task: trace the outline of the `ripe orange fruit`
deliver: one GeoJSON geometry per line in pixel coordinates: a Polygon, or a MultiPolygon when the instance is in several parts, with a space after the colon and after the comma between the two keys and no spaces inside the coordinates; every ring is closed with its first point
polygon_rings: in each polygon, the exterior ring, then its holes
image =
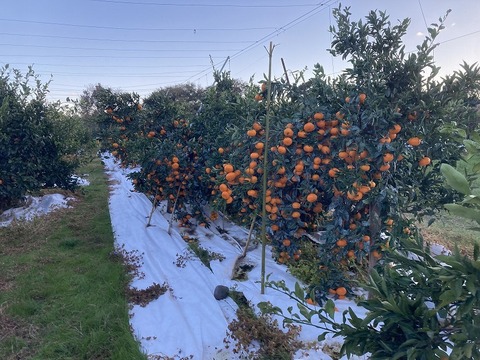
{"type": "Polygon", "coordinates": [[[284,136],[288,137],[292,137],[294,134],[293,130],[291,128],[287,128],[283,131],[284,135],[284,136]]]}
{"type": "Polygon", "coordinates": [[[421,139],[417,137],[413,137],[411,138],[406,142],[410,145],[416,147],[414,146],[419,146],[421,142],[421,139]]]}
{"type": "Polygon", "coordinates": [[[382,258],[382,254],[378,251],[377,250],[373,250],[371,253],[374,258],[377,259],[377,260],[382,258]]]}
{"type": "Polygon", "coordinates": [[[251,129],[247,131],[247,135],[250,137],[255,137],[257,133],[258,132],[254,129],[251,129]]]}
{"type": "Polygon", "coordinates": [[[292,211],[291,217],[295,219],[297,219],[301,216],[300,212],[296,211],[294,211],[293,213],[292,211]]]}
{"type": "Polygon", "coordinates": [[[398,124],[394,124],[392,128],[388,131],[391,133],[398,134],[401,130],[402,129],[401,125],[398,124]]]}
{"type": "Polygon", "coordinates": [[[231,173],[227,173],[225,177],[228,182],[232,182],[237,178],[237,174],[234,172],[229,172],[231,173]]]}
{"type": "Polygon", "coordinates": [[[391,164],[385,163],[379,167],[380,172],[381,171],[385,171],[389,170],[391,166],[389,165],[391,164]]]}
{"type": "Polygon", "coordinates": [[[223,154],[225,150],[221,147],[218,149],[219,154],[223,154]]]}
{"type": "Polygon", "coordinates": [[[343,238],[339,239],[336,242],[336,244],[337,246],[342,248],[346,246],[347,244],[347,240],[346,240],[343,238]]]}
{"type": "Polygon", "coordinates": [[[305,300],[307,301],[306,302],[310,305],[316,305],[316,302],[310,298],[309,298],[305,300]]]}
{"type": "Polygon", "coordinates": [[[229,173],[233,172],[234,170],[234,168],[232,164],[224,164],[223,169],[224,167],[224,172],[228,174],[229,173]]]}
{"type": "Polygon", "coordinates": [[[297,133],[297,137],[302,138],[306,138],[307,134],[305,131],[300,131],[297,133]]]}
{"type": "Polygon", "coordinates": [[[318,197],[315,193],[309,193],[311,194],[307,195],[307,198],[306,198],[308,202],[312,203],[316,201],[317,201],[318,197]]]}
{"type": "Polygon", "coordinates": [[[263,98],[264,97],[260,94],[256,94],[255,96],[255,100],[257,101],[261,101],[263,98]]]}
{"type": "Polygon", "coordinates": [[[258,192],[256,191],[257,190],[251,189],[247,191],[247,194],[252,197],[256,197],[258,196],[258,192]]]}
{"type": "Polygon", "coordinates": [[[383,160],[385,163],[389,163],[389,162],[393,161],[394,157],[395,156],[391,153],[388,153],[388,152],[383,155],[383,160]]]}
{"type": "Polygon", "coordinates": [[[419,159],[419,165],[423,167],[426,166],[428,166],[431,162],[431,158],[430,158],[427,156],[423,157],[420,161],[419,159]]]}
{"type": "Polygon", "coordinates": [[[286,154],[287,150],[284,146],[278,146],[277,149],[278,153],[281,154],[286,154]]]}
{"type": "Polygon", "coordinates": [[[315,125],[313,123],[309,122],[308,122],[304,124],[304,131],[308,133],[313,132],[315,129],[315,125]]]}
{"type": "Polygon", "coordinates": [[[314,114],[314,119],[317,120],[323,120],[324,118],[324,114],[320,112],[318,112],[314,114]]]}
{"type": "Polygon", "coordinates": [[[337,136],[339,134],[339,130],[338,127],[332,127],[330,130],[330,135],[335,136],[337,136]]]}
{"type": "MultiPolygon", "coordinates": [[[[335,115],[338,120],[342,120],[343,119],[345,115],[339,111],[335,114],[335,115]]],[[[335,126],[334,124],[333,126],[335,126]]]]}
{"type": "Polygon", "coordinates": [[[337,174],[340,170],[337,168],[333,168],[328,171],[328,175],[333,178],[337,177],[337,174]]]}
{"type": "Polygon", "coordinates": [[[313,152],[314,149],[313,146],[309,145],[304,145],[303,149],[306,153],[310,153],[313,152]]]}
{"type": "Polygon", "coordinates": [[[338,156],[340,159],[344,159],[348,157],[348,152],[344,151],[340,151],[338,154],[338,156]]]}
{"type": "Polygon", "coordinates": [[[358,95],[358,97],[360,104],[363,104],[365,102],[366,98],[366,94],[362,93],[358,95]]]}
{"type": "Polygon", "coordinates": [[[260,153],[254,152],[250,154],[250,158],[253,159],[258,159],[260,155],[258,154],[260,153]]]}
{"type": "Polygon", "coordinates": [[[262,125],[260,123],[256,122],[254,122],[253,126],[252,126],[254,130],[259,131],[262,129],[262,125]]]}
{"type": "Polygon", "coordinates": [[[362,165],[361,164],[360,169],[363,171],[369,171],[370,169],[370,165],[366,164],[362,165]]]}
{"type": "Polygon", "coordinates": [[[362,238],[363,241],[366,242],[370,242],[371,239],[369,235],[364,235],[362,238]]]}
{"type": "Polygon", "coordinates": [[[282,242],[283,246],[287,247],[290,246],[291,242],[290,239],[284,239],[282,242]]]}
{"type": "Polygon", "coordinates": [[[340,296],[345,296],[347,293],[347,291],[345,287],[338,287],[336,290],[336,294],[340,296]]]}
{"type": "Polygon", "coordinates": [[[292,138],[290,137],[285,137],[282,141],[285,146],[290,146],[293,142],[292,138]]]}
{"type": "Polygon", "coordinates": [[[262,150],[264,147],[264,143],[262,142],[258,142],[255,144],[255,148],[258,150],[262,150]]]}
{"type": "Polygon", "coordinates": [[[300,209],[301,205],[299,202],[293,202],[292,204],[292,208],[295,209],[300,209]]]}
{"type": "Polygon", "coordinates": [[[355,257],[355,251],[353,250],[349,250],[347,253],[347,257],[351,259],[355,257]]]}

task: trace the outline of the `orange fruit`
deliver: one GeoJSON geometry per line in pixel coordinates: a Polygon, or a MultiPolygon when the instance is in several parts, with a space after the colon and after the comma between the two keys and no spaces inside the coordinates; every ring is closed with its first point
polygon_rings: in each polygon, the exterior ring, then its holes
{"type": "Polygon", "coordinates": [[[365,102],[366,98],[366,94],[362,93],[358,95],[358,97],[360,104],[363,104],[365,102]]]}
{"type": "Polygon", "coordinates": [[[342,248],[346,246],[347,244],[347,240],[346,240],[343,238],[339,239],[336,242],[336,244],[337,246],[342,248]]]}
{"type": "Polygon", "coordinates": [[[247,191],[247,194],[252,197],[256,197],[258,196],[258,192],[256,191],[257,190],[251,189],[247,191]]]}
{"type": "Polygon", "coordinates": [[[389,165],[391,164],[386,163],[382,165],[379,168],[380,171],[385,171],[389,170],[391,166],[389,165]]]}
{"type": "Polygon", "coordinates": [[[289,239],[284,239],[282,242],[283,246],[287,247],[290,246],[291,242],[289,239]]]}
{"type": "MultiPolygon", "coordinates": [[[[326,121],[324,120],[319,120],[318,122],[317,120],[317,125],[320,129],[324,129],[326,126],[326,121]]],[[[318,133],[323,135],[325,133],[320,133],[320,132],[318,133]]]]}
{"type": "Polygon", "coordinates": [[[225,150],[224,149],[220,147],[218,150],[219,154],[223,154],[225,150]]]}
{"type": "Polygon", "coordinates": [[[430,158],[427,156],[423,157],[420,161],[419,159],[419,165],[423,167],[426,166],[428,166],[431,162],[431,158],[430,158]]]}
{"type": "Polygon", "coordinates": [[[370,169],[370,165],[366,164],[362,165],[361,164],[360,169],[363,171],[369,171],[370,169]]]}
{"type": "Polygon", "coordinates": [[[392,226],[394,222],[394,220],[390,218],[386,220],[385,223],[387,226],[392,226]]]}
{"type": "Polygon", "coordinates": [[[297,134],[298,137],[301,138],[306,138],[307,134],[305,131],[299,131],[297,134]]]}
{"type": "Polygon", "coordinates": [[[262,142],[258,142],[255,144],[255,148],[258,150],[262,150],[264,147],[264,143],[262,142]]]}
{"type": "Polygon", "coordinates": [[[313,146],[309,145],[304,145],[303,149],[306,153],[310,153],[313,152],[314,149],[313,146]]]}
{"type": "Polygon", "coordinates": [[[227,173],[227,175],[225,177],[228,182],[232,182],[236,179],[237,175],[236,176],[235,172],[229,172],[231,173],[227,173]]]}
{"type": "Polygon", "coordinates": [[[313,123],[309,122],[304,124],[304,131],[308,133],[311,132],[313,132],[315,129],[315,125],[313,123]]]}
{"type": "Polygon", "coordinates": [[[419,146],[421,142],[421,139],[417,137],[413,137],[411,138],[406,142],[410,145],[416,147],[414,146],[419,146]]]}
{"type": "Polygon", "coordinates": [[[398,134],[401,130],[402,129],[401,125],[398,124],[394,124],[392,128],[388,131],[391,133],[398,134]]]}
{"type": "Polygon", "coordinates": [[[250,158],[253,159],[258,159],[260,155],[256,152],[254,152],[250,154],[250,158]]]}
{"type": "Polygon", "coordinates": [[[292,138],[290,137],[285,137],[282,141],[285,146],[290,146],[293,142],[292,138]]]}
{"type": "Polygon", "coordinates": [[[333,168],[328,171],[328,175],[333,178],[337,177],[337,174],[340,170],[337,168],[333,168]]]}
{"type": "Polygon", "coordinates": [[[284,135],[284,136],[288,137],[292,137],[294,134],[293,130],[291,128],[287,128],[283,131],[284,135]]]}
{"type": "Polygon", "coordinates": [[[278,153],[281,154],[286,154],[287,150],[284,146],[278,146],[277,149],[278,153]]]}
{"type": "Polygon", "coordinates": [[[295,209],[299,209],[301,206],[302,205],[298,202],[293,202],[292,204],[292,208],[295,209]]]}
{"type": "Polygon", "coordinates": [[[260,123],[256,122],[254,122],[253,126],[252,126],[254,130],[259,131],[262,129],[262,125],[260,123]]]}
{"type": "Polygon", "coordinates": [[[330,130],[330,135],[335,136],[337,136],[339,133],[339,129],[336,127],[332,127],[330,130]]]}
{"type": "Polygon", "coordinates": [[[223,169],[224,167],[224,172],[228,174],[229,173],[233,172],[234,170],[234,169],[233,165],[229,164],[224,164],[223,169]]]}
{"type": "Polygon", "coordinates": [[[314,119],[317,120],[323,120],[324,118],[324,114],[320,112],[318,112],[314,114],[314,119]]]}
{"type": "Polygon", "coordinates": [[[338,287],[336,290],[336,294],[340,296],[345,296],[347,293],[347,291],[345,287],[338,287]]]}
{"type": "Polygon", "coordinates": [[[260,94],[256,94],[255,96],[255,100],[257,101],[261,101],[263,98],[264,97],[260,94]]]}
{"type": "Polygon", "coordinates": [[[339,158],[342,159],[346,159],[348,156],[348,152],[344,151],[340,151],[338,155],[339,158]]]}
{"type": "Polygon", "coordinates": [[[316,201],[317,201],[318,196],[314,193],[309,193],[311,194],[308,194],[306,199],[307,199],[308,202],[312,203],[316,201]]]}
{"type": "Polygon", "coordinates": [[[300,212],[296,211],[294,211],[293,213],[292,211],[291,217],[295,219],[297,219],[301,216],[300,212]]]}
{"type": "Polygon", "coordinates": [[[255,137],[257,133],[257,131],[253,129],[251,129],[247,131],[247,135],[250,137],[255,137]]]}
{"type": "Polygon", "coordinates": [[[385,163],[389,163],[389,162],[393,161],[394,157],[395,156],[391,153],[388,153],[388,152],[383,155],[383,160],[385,163]]]}

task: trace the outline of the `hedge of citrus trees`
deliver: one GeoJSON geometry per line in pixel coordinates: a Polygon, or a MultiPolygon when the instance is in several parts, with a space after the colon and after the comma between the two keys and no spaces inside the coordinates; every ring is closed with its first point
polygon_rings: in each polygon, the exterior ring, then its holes
{"type": "Polygon", "coordinates": [[[208,226],[208,215],[202,211],[207,204],[242,223],[259,222],[258,217],[263,205],[268,215],[266,231],[280,263],[294,263],[302,260],[302,247],[313,240],[320,243],[315,259],[309,259],[312,271],[325,273],[320,284],[312,284],[320,298],[329,289],[334,292],[345,284],[345,277],[335,275],[354,266],[372,267],[382,256],[382,250],[393,245],[396,239],[412,236],[416,232],[413,222],[454,200],[455,193],[444,187],[444,181],[438,169],[441,163],[454,163],[460,157],[458,140],[448,131],[459,112],[472,118],[479,93],[471,95],[470,104],[461,101],[462,94],[451,90],[468,76],[467,72],[438,82],[432,55],[435,37],[443,26],[443,20],[429,31],[430,35],[413,53],[405,54],[401,40],[409,25],[407,20],[392,27],[386,14],[371,12],[364,24],[350,22],[348,9],[334,11],[338,26],[332,29],[333,39],[331,53],[349,60],[350,68],[336,78],[328,78],[317,64],[313,77],[301,83],[290,84],[283,80],[272,81],[271,93],[267,93],[266,80],[258,86],[238,83],[225,74],[215,73],[215,84],[204,91],[197,89],[193,92],[199,98],[169,96],[169,91],[157,91],[141,103],[135,95],[119,94],[99,100],[99,116],[108,129],[107,141],[113,154],[126,165],[138,164],[142,169],[131,176],[137,190],[142,191],[158,201],[168,201],[168,207],[183,225],[195,223],[208,226]],[[271,135],[265,138],[266,103],[270,97],[271,135]],[[265,205],[260,185],[265,175],[268,186],[265,205]],[[265,154],[268,160],[267,169],[262,166],[265,154]]]}
{"type": "Polygon", "coordinates": [[[10,70],[6,65],[0,73],[0,212],[14,205],[27,194],[44,187],[58,186],[64,188],[74,188],[75,182],[71,176],[79,161],[80,150],[88,148],[91,139],[80,119],[61,110],[58,104],[48,104],[45,98],[48,90],[48,84],[42,84],[37,78],[31,68],[24,76],[17,70],[10,70]]]}

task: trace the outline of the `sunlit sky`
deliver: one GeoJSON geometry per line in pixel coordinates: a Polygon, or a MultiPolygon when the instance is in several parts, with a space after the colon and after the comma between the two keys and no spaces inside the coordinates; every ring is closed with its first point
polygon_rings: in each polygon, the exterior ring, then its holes
{"type": "MultiPolygon", "coordinates": [[[[327,51],[331,43],[330,25],[335,25],[331,12],[341,2],[333,0],[274,0],[239,1],[202,0],[10,0],[2,3],[0,18],[0,65],[6,64],[25,72],[30,64],[44,82],[51,79],[49,99],[64,101],[67,97],[76,98],[89,86],[99,83],[105,86],[146,96],[157,88],[190,82],[202,86],[212,85],[212,66],[230,71],[233,77],[247,81],[253,76],[258,82],[268,70],[268,55],[266,49],[271,41],[274,45],[272,76],[279,77],[283,75],[282,58],[289,73],[307,69],[307,77],[314,64],[320,63],[328,74],[336,74],[346,65],[339,59],[334,59],[327,51]]],[[[416,45],[421,43],[430,24],[438,21],[448,10],[452,10],[446,21],[446,28],[436,40],[441,44],[435,51],[435,60],[444,75],[457,70],[461,62],[473,63],[480,60],[480,0],[363,0],[345,0],[340,4],[351,7],[352,20],[359,20],[375,9],[386,11],[393,25],[407,17],[411,19],[411,25],[405,39],[406,51],[415,50],[416,45]]]]}

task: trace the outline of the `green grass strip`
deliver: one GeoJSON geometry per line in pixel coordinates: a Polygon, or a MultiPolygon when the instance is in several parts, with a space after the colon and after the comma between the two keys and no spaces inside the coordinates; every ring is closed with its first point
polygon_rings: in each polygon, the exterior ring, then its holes
{"type": "Polygon", "coordinates": [[[108,186],[100,161],[96,160],[80,171],[89,174],[90,186],[79,191],[80,195],[72,209],[61,210],[29,223],[20,223],[0,230],[0,359],[146,359],[131,333],[128,320],[128,306],[125,296],[125,287],[129,280],[121,261],[110,255],[113,249],[113,238],[108,208],[108,186]]]}

